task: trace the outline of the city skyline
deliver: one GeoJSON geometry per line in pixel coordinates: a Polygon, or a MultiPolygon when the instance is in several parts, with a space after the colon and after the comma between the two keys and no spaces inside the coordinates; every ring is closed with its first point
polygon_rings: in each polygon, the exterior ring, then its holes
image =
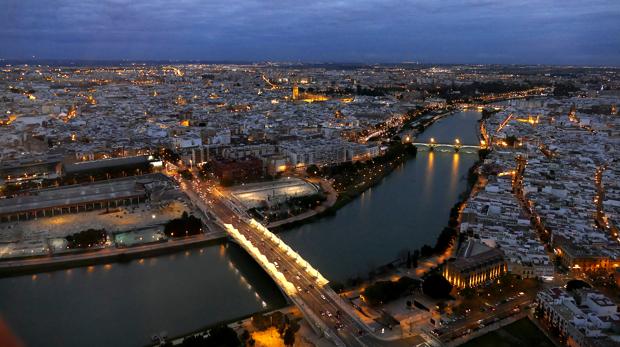
{"type": "Polygon", "coordinates": [[[280,0],[80,0],[5,0],[0,13],[0,298],[0,347],[49,346],[252,347],[256,346],[425,347],[531,346],[613,347],[620,341],[620,18],[620,0],[520,0],[319,0],[304,3],[280,0]]]}
{"type": "Polygon", "coordinates": [[[9,4],[0,16],[0,35],[4,43],[0,51],[1,59],[150,60],[252,61],[387,63],[410,61],[432,63],[590,65],[620,65],[620,38],[614,34],[620,31],[620,25],[615,19],[620,13],[620,5],[612,1],[596,1],[586,4],[576,1],[549,1],[542,4],[532,1],[516,4],[499,1],[445,1],[441,2],[403,1],[355,1],[298,3],[246,1],[230,4],[219,1],[204,4],[194,1],[186,1],[172,5],[160,2],[132,2],[116,1],[84,1],[77,3],[61,1],[52,5],[39,1],[22,1],[9,4]]]}

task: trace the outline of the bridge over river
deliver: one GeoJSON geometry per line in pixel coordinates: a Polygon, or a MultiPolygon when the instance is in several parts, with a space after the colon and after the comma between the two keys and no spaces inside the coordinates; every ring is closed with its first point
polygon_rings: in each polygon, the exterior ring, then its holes
{"type": "Polygon", "coordinates": [[[247,215],[235,200],[213,188],[208,187],[198,181],[181,181],[181,186],[195,205],[207,215],[213,216],[219,224],[223,226],[232,239],[251,255],[272,278],[284,293],[302,312],[316,333],[326,337],[338,346],[375,346],[385,342],[361,320],[352,307],[348,304],[328,286],[329,281],[278,237],[262,225],[247,215]]]}
{"type": "Polygon", "coordinates": [[[432,151],[437,148],[450,148],[457,152],[461,150],[465,150],[467,149],[474,150],[478,150],[486,147],[481,145],[474,145],[462,144],[459,139],[455,139],[454,143],[437,143],[434,138],[431,138],[429,142],[411,142],[411,144],[419,148],[421,147],[426,148],[432,151]]]}

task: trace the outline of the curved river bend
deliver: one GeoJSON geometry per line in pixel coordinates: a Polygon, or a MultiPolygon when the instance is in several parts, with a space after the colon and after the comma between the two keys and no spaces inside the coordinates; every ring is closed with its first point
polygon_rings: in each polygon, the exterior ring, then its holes
{"type": "MultiPolygon", "coordinates": [[[[139,346],[149,343],[151,335],[164,331],[173,336],[189,332],[221,321],[233,319],[265,309],[274,309],[285,305],[285,300],[279,290],[253,259],[237,246],[223,243],[184,252],[120,264],[112,264],[0,279],[0,315],[17,335],[29,346],[139,346]]],[[[367,191],[332,216],[283,232],[279,235],[329,279],[341,281],[354,276],[367,274],[370,269],[394,260],[401,250],[420,248],[424,243],[433,245],[440,230],[446,225],[451,208],[465,188],[467,171],[477,159],[477,154],[463,153],[458,154],[448,150],[431,152],[419,151],[417,156],[386,177],[381,184],[367,191]]],[[[465,144],[477,144],[477,122],[480,112],[458,112],[434,123],[416,140],[423,143],[433,137],[440,143],[453,143],[457,137],[465,144]]]]}

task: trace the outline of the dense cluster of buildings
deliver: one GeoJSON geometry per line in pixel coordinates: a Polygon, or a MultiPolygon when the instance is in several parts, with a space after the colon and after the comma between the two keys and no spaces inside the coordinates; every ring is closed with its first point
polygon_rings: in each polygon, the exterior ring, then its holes
{"type": "Polygon", "coordinates": [[[569,347],[594,347],[617,346],[620,341],[618,334],[620,330],[620,316],[617,305],[604,295],[593,290],[585,289],[581,290],[577,293],[570,293],[563,289],[555,287],[539,292],[536,301],[541,317],[548,325],[569,347]]]}
{"type": "MultiPolygon", "coordinates": [[[[409,66],[334,66],[312,67],[282,64],[228,65],[174,65],[125,64],[120,66],[82,67],[64,67],[35,65],[3,66],[0,80],[0,159],[6,168],[13,161],[36,157],[39,162],[46,162],[58,156],[69,162],[153,154],[165,147],[174,150],[185,164],[192,166],[211,161],[223,160],[228,163],[251,156],[262,161],[262,172],[270,174],[314,164],[318,165],[370,158],[379,154],[379,146],[365,141],[369,135],[380,133],[382,124],[399,123],[406,112],[417,107],[444,107],[448,101],[431,91],[460,88],[477,83],[514,81],[514,71],[471,66],[435,67],[409,66]]],[[[53,170],[18,170],[11,176],[38,179],[54,174],[53,170]]],[[[528,77],[529,83],[549,84],[559,77],[546,75],[543,70],[528,77]]],[[[449,94],[457,98],[460,91],[456,90],[449,94]]],[[[9,175],[0,175],[0,180],[7,180],[9,175]]]]}
{"type": "Polygon", "coordinates": [[[554,98],[506,103],[501,111],[486,116],[481,125],[495,148],[485,159],[479,170],[488,182],[469,200],[462,214],[461,232],[503,252],[509,271],[524,278],[532,277],[547,278],[554,275],[554,260],[577,272],[597,270],[614,271],[620,264],[620,242],[616,227],[618,220],[618,183],[620,179],[617,173],[620,138],[620,118],[615,110],[618,97],[603,94],[595,97],[554,98]]]}
{"type": "MultiPolygon", "coordinates": [[[[4,67],[0,84],[2,91],[0,122],[0,158],[5,167],[13,161],[38,156],[43,163],[59,155],[68,161],[83,161],[154,153],[161,148],[170,148],[177,152],[186,164],[195,165],[212,160],[235,160],[251,154],[262,161],[264,170],[272,172],[291,167],[344,161],[359,157],[376,155],[378,147],[359,145],[342,139],[354,139],[356,133],[400,115],[414,104],[401,102],[394,94],[372,96],[355,95],[356,88],[370,85],[397,72],[382,68],[379,74],[373,69],[348,70],[263,66],[192,65],[176,66],[131,65],[122,67],[61,67],[20,65],[4,67]],[[323,150],[308,154],[308,145],[320,145],[323,150]],[[243,147],[267,147],[251,149],[245,156],[243,147]]],[[[18,170],[13,176],[23,174],[18,170]]]]}
{"type": "MultiPolygon", "coordinates": [[[[156,172],[166,162],[184,167],[207,169],[225,183],[247,182],[268,175],[320,166],[367,160],[379,156],[411,117],[424,111],[471,106],[475,103],[533,95],[546,95],[532,100],[508,101],[486,109],[480,127],[482,148],[493,148],[478,168],[482,178],[460,215],[461,244],[456,256],[445,263],[440,273],[458,289],[487,284],[509,272],[524,278],[552,278],[557,263],[573,271],[617,271],[620,267],[620,166],[620,117],[618,113],[620,82],[613,73],[602,69],[573,69],[561,72],[549,67],[450,66],[434,67],[412,65],[374,66],[307,66],[265,63],[248,65],[194,64],[176,65],[122,64],[118,66],[70,67],[32,65],[4,66],[0,77],[0,223],[6,237],[0,244],[0,256],[11,257],[50,253],[55,247],[38,224],[25,240],[13,225],[46,217],[84,214],[134,226],[136,220],[154,233],[115,230],[119,244],[158,242],[163,219],[185,213],[176,185],[156,172]]],[[[601,294],[588,289],[573,295],[557,287],[538,293],[538,307],[547,323],[571,346],[602,346],[618,344],[612,332],[620,328],[617,305],[601,294]]],[[[267,185],[251,184],[232,190],[234,196],[250,208],[282,204],[287,198],[317,194],[320,188],[305,181],[284,179],[267,185]]],[[[408,320],[409,329],[429,316],[424,313],[408,320]]],[[[65,243],[56,248],[64,251],[65,243]]]]}
{"type": "Polygon", "coordinates": [[[461,232],[487,246],[502,251],[507,271],[526,277],[552,276],[554,255],[570,269],[612,269],[620,265],[617,223],[620,216],[620,197],[618,159],[620,119],[617,114],[618,82],[606,71],[575,70],[568,74],[555,73],[552,68],[535,68],[524,78],[515,67],[452,66],[448,67],[398,66],[325,66],[313,67],[271,64],[239,65],[127,65],[112,67],[65,67],[25,65],[3,67],[0,88],[0,187],[73,175],[98,180],[97,172],[119,171],[122,177],[151,171],[163,149],[168,149],[189,167],[207,164],[220,179],[234,182],[290,170],[368,159],[382,154],[381,141],[367,141],[382,132],[384,126],[402,123],[404,114],[417,107],[440,108],[450,103],[457,106],[469,85],[476,96],[487,92],[483,83],[544,86],[568,82],[580,87],[573,98],[553,98],[504,104],[501,110],[485,118],[482,124],[484,139],[495,147],[482,166],[488,182],[468,203],[462,214],[461,232]]]}
{"type": "MultiPolygon", "coordinates": [[[[484,189],[477,194],[468,202],[467,206],[463,211],[461,227],[461,232],[466,233],[491,247],[501,249],[507,262],[508,271],[523,278],[553,276],[554,271],[553,263],[535,231],[530,224],[530,220],[511,191],[512,187],[512,175],[495,176],[489,174],[489,180],[484,189]]],[[[500,159],[506,156],[501,153],[495,153],[491,156],[500,159]]]]}

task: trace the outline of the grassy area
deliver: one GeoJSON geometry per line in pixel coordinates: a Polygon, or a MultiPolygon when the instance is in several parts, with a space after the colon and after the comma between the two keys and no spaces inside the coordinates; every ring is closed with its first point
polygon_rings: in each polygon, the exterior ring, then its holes
{"type": "Polygon", "coordinates": [[[553,347],[554,345],[529,319],[524,318],[502,328],[479,337],[461,345],[463,347],[512,347],[525,346],[548,347],[553,347]]]}

